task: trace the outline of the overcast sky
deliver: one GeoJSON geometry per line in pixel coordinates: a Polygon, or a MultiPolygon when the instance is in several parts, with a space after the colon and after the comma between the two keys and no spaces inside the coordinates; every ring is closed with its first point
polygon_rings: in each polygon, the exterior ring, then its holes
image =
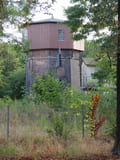
{"type": "MultiPolygon", "coordinates": [[[[64,13],[64,9],[68,7],[70,4],[70,0],[56,0],[52,6],[52,9],[51,7],[50,11],[53,15],[53,17],[59,19],[64,19],[62,20],[66,19],[66,17],[64,13]]],[[[8,26],[5,30],[6,33],[11,34],[12,34],[15,39],[15,36],[18,40],[20,37],[20,40],[22,36],[21,33],[18,32],[17,27],[16,27],[13,25],[9,25],[9,22],[8,24],[9,28],[8,26]]],[[[51,15],[47,15],[40,12],[37,12],[33,18],[33,21],[38,21],[42,19],[51,18],[51,15]]]]}
{"type": "MultiPolygon", "coordinates": [[[[52,7],[51,12],[53,14],[54,18],[61,19],[66,19],[66,17],[64,13],[64,9],[68,7],[69,5],[70,7],[70,0],[56,0],[56,3],[55,1],[52,7]]],[[[50,15],[46,15],[42,13],[35,13],[37,14],[33,17],[33,21],[37,21],[41,19],[50,18],[51,16],[50,15]]]]}
{"type": "MultiPolygon", "coordinates": [[[[65,12],[64,14],[64,9],[68,8],[71,4],[70,1],[71,0],[56,0],[56,1],[53,5],[51,10],[50,8],[50,11],[53,15],[53,17],[59,19],[64,19],[62,20],[66,19],[65,12]]],[[[12,37],[16,37],[18,40],[20,37],[20,40],[22,36],[20,32],[19,34],[16,26],[15,28],[13,24],[12,26],[7,29],[6,30],[7,33],[10,33],[14,36],[12,37]]],[[[38,21],[42,19],[52,18],[51,17],[51,15],[47,15],[40,12],[37,12],[33,18],[33,21],[38,21]]],[[[91,35],[89,36],[88,37],[89,40],[93,39],[93,36],[91,35]]]]}

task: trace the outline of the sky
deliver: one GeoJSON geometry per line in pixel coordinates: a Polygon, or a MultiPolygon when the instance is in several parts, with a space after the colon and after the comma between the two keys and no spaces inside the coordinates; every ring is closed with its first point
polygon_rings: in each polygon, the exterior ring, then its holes
{"type": "MultiPolygon", "coordinates": [[[[64,9],[69,8],[67,7],[72,6],[72,3],[71,5],[70,0],[56,0],[56,1],[53,5],[51,10],[51,14],[52,13],[54,18],[59,19],[66,20],[67,18],[64,12],[64,9]]],[[[33,17],[33,21],[38,21],[42,19],[52,18],[51,17],[51,15],[46,15],[42,13],[35,13],[37,14],[33,17]]],[[[90,33],[90,34],[87,39],[89,40],[93,40],[94,38],[94,33],[90,33]]]]}
{"type": "MultiPolygon", "coordinates": [[[[54,3],[51,10],[50,10],[53,15],[53,17],[59,19],[64,19],[62,20],[66,19],[66,17],[64,13],[64,9],[66,9],[69,5],[70,7],[70,0],[56,0],[56,2],[54,2],[54,3]]],[[[33,19],[33,21],[37,21],[41,19],[49,18],[52,16],[48,15],[47,15],[40,13],[39,14],[37,13],[33,19]]]]}
{"type": "MultiPolygon", "coordinates": [[[[64,9],[69,8],[67,7],[71,6],[70,0],[56,0],[52,6],[52,8],[50,10],[51,14],[52,12],[53,17],[57,19],[61,19],[63,20],[67,19],[65,13],[64,14],[64,9]]],[[[9,34],[10,34],[14,35],[12,36],[18,39],[21,39],[22,37],[21,33],[18,32],[17,27],[13,27],[15,26],[13,25],[7,29],[6,28],[6,32],[9,34]]],[[[52,17],[51,15],[47,15],[40,12],[36,12],[35,16],[33,17],[32,21],[38,21],[42,19],[47,19],[52,17]]],[[[93,38],[93,37],[91,34],[89,37],[88,35],[88,40],[94,39],[93,38]]]]}
{"type": "MultiPolygon", "coordinates": [[[[50,10],[53,15],[53,17],[59,19],[64,19],[62,20],[66,19],[66,17],[64,13],[64,9],[66,9],[69,5],[70,7],[70,0],[56,0],[56,2],[54,2],[53,6],[52,4],[52,9],[50,10]]],[[[50,15],[46,15],[42,13],[38,13],[33,17],[33,21],[38,21],[42,19],[48,18],[52,17],[50,15]]]]}
{"type": "MultiPolygon", "coordinates": [[[[69,5],[70,7],[70,0],[56,0],[52,6],[52,9],[51,7],[50,11],[53,15],[53,17],[57,19],[61,19],[65,20],[66,18],[66,17],[64,13],[64,9],[68,7],[69,5]]],[[[22,36],[20,32],[19,34],[17,27],[16,27],[13,25],[10,26],[8,23],[9,28],[8,26],[5,30],[6,33],[13,35],[13,38],[21,39],[22,36]]],[[[33,17],[32,21],[38,21],[42,19],[52,18],[51,17],[51,15],[47,15],[40,12],[36,12],[35,16],[33,17]]]]}

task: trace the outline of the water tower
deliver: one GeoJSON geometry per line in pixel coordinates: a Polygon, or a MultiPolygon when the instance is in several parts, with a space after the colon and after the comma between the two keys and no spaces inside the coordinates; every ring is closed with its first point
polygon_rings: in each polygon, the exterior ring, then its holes
{"type": "Polygon", "coordinates": [[[30,49],[31,55],[32,56],[27,59],[27,75],[26,73],[27,86],[28,88],[32,86],[33,81],[35,77],[40,75],[47,74],[49,73],[47,72],[52,72],[57,76],[59,80],[65,80],[73,86],[77,87],[75,88],[80,88],[80,70],[79,57],[80,53],[84,50],[84,41],[74,41],[71,39],[72,35],[69,28],[66,25],[59,23],[64,21],[56,19],[51,18],[53,19],[47,19],[35,22],[32,22],[27,28],[28,34],[28,38],[30,41],[30,49]]]}

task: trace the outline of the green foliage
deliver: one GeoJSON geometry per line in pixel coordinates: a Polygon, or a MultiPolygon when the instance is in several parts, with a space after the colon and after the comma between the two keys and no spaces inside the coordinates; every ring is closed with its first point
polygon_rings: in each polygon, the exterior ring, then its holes
{"type": "Polygon", "coordinates": [[[87,83],[87,87],[90,88],[94,88],[98,87],[98,80],[96,79],[89,79],[87,83]]]}
{"type": "Polygon", "coordinates": [[[84,93],[84,92],[73,87],[74,88],[68,87],[66,87],[64,91],[64,96],[65,104],[69,110],[74,111],[76,111],[76,113],[81,112],[81,107],[82,105],[86,106],[90,105],[90,97],[89,93],[84,93]]]}
{"type": "Polygon", "coordinates": [[[95,94],[100,94],[100,101],[99,106],[97,112],[97,118],[100,119],[105,115],[107,119],[105,123],[102,127],[102,133],[105,134],[114,136],[115,134],[115,130],[116,112],[115,114],[116,106],[116,90],[108,87],[101,88],[103,87],[98,88],[95,90],[87,92],[80,91],[73,88],[66,87],[66,89],[64,86],[64,90],[62,92],[62,102],[60,102],[60,107],[59,109],[58,103],[54,105],[52,102],[52,107],[50,107],[50,105],[48,101],[46,101],[38,105],[37,105],[28,97],[18,100],[11,100],[10,97],[5,97],[1,99],[0,100],[0,107],[1,111],[6,111],[6,107],[4,106],[12,106],[10,107],[11,115],[11,122],[13,125],[12,119],[16,120],[16,125],[23,124],[24,122],[24,125],[32,124],[38,126],[40,130],[45,131],[47,127],[47,133],[49,133],[49,135],[55,135],[59,137],[61,137],[65,139],[69,138],[71,134],[75,132],[80,133],[82,132],[82,118],[84,115],[84,123],[85,133],[86,135],[90,133],[91,135],[90,128],[92,127],[90,123],[90,119],[88,113],[91,108],[91,96],[95,94]],[[19,121],[18,120],[17,117],[19,117],[19,121]],[[20,123],[17,124],[17,120],[18,122],[20,123]]]}
{"type": "Polygon", "coordinates": [[[96,62],[98,67],[100,68],[97,72],[93,74],[93,77],[98,79],[102,84],[104,80],[105,80],[109,73],[111,69],[110,65],[109,65],[107,57],[104,57],[104,59],[102,59],[97,62],[96,62]]]}
{"type": "Polygon", "coordinates": [[[61,137],[65,139],[63,140],[67,140],[69,137],[71,133],[73,126],[72,120],[70,120],[70,117],[68,120],[68,114],[65,114],[65,112],[52,112],[50,115],[50,117],[51,127],[47,129],[47,132],[48,134],[53,136],[54,135],[58,137],[61,137]]]}
{"type": "Polygon", "coordinates": [[[53,131],[50,129],[47,130],[48,133],[51,133],[56,135],[57,136],[61,136],[59,137],[63,136],[64,126],[64,117],[63,119],[62,114],[58,113],[52,113],[50,120],[52,124],[53,131]]]}
{"type": "Polygon", "coordinates": [[[0,155],[6,155],[4,156],[9,155],[16,155],[17,153],[17,147],[13,144],[6,144],[8,143],[1,145],[0,148],[0,155]]]}
{"type": "Polygon", "coordinates": [[[87,57],[93,57],[97,59],[96,64],[95,62],[97,69],[98,67],[98,71],[92,74],[93,78],[98,79],[100,85],[104,83],[109,83],[107,84],[115,85],[116,83],[116,65],[115,60],[116,59],[112,58],[112,53],[116,51],[115,50],[110,52],[110,46],[108,50],[107,51],[104,47],[105,47],[105,44],[101,45],[101,42],[98,43],[98,41],[85,41],[85,50],[84,55],[87,57]],[[106,50],[103,51],[103,48],[106,50]],[[111,53],[108,53],[109,52],[111,53]]]}
{"type": "Polygon", "coordinates": [[[90,40],[92,41],[85,40],[85,48],[84,55],[85,57],[89,57],[94,58],[92,57],[96,58],[101,57],[100,53],[101,55],[100,43],[96,42],[98,41],[90,40]]]}
{"type": "Polygon", "coordinates": [[[98,111],[100,117],[103,117],[101,116],[106,115],[107,121],[104,128],[106,133],[109,135],[115,136],[115,131],[116,115],[116,108],[117,104],[116,99],[117,98],[116,91],[114,88],[106,87],[101,87],[98,89],[98,93],[99,93],[101,97],[99,106],[98,111]]]}
{"type": "MultiPolygon", "coordinates": [[[[89,33],[93,31],[97,33],[96,34],[102,37],[104,35],[99,33],[100,30],[108,27],[109,31],[111,31],[112,34],[109,36],[114,35],[114,34],[117,30],[117,22],[116,18],[117,14],[117,0],[102,1],[98,1],[88,0],[90,1],[84,0],[72,0],[73,5],[69,7],[69,8],[65,10],[68,20],[66,23],[71,29],[71,31],[77,33],[73,35],[76,40],[86,38],[89,33]],[[79,28],[79,32],[77,32],[78,30],[79,28]]],[[[106,31],[105,33],[107,34],[106,31]]]]}
{"type": "Polygon", "coordinates": [[[1,36],[0,45],[0,94],[0,98],[4,97],[5,96],[10,96],[13,98],[21,98],[23,93],[23,89],[25,76],[25,72],[23,68],[25,68],[25,58],[29,53],[29,42],[24,40],[23,42],[18,42],[18,40],[14,39],[11,35],[4,32],[6,27],[7,29],[11,24],[16,27],[20,31],[22,31],[22,28],[26,26],[31,21],[33,13],[33,10],[38,9],[40,6],[40,11],[46,11],[51,5],[52,1],[50,2],[44,2],[37,0],[21,0],[17,1],[11,0],[5,0],[0,2],[0,38],[1,36]],[[5,38],[7,39],[8,43],[3,42],[5,38]]]}
{"type": "Polygon", "coordinates": [[[19,60],[17,58],[17,54],[15,50],[14,51],[13,46],[7,43],[0,43],[1,50],[0,51],[0,59],[1,65],[3,69],[2,71],[3,75],[7,76],[9,73],[10,72],[14,70],[19,64],[19,60]]]}
{"type": "Polygon", "coordinates": [[[115,88],[116,88],[117,80],[116,67],[114,64],[111,68],[110,72],[107,77],[106,80],[106,81],[109,85],[110,87],[115,88]]]}
{"type": "Polygon", "coordinates": [[[103,82],[111,83],[115,82],[114,83],[113,85],[115,85],[116,77],[116,69],[114,64],[112,67],[108,61],[108,57],[107,56],[103,56],[105,57],[101,59],[96,62],[97,67],[99,68],[98,71],[92,74],[93,78],[98,79],[100,84],[103,84],[103,82]],[[114,78],[114,81],[113,80],[114,78]]]}
{"type": "Polygon", "coordinates": [[[44,102],[52,106],[52,107],[57,106],[55,107],[60,107],[62,103],[62,97],[63,89],[63,85],[64,83],[60,81],[57,79],[56,79],[50,75],[44,75],[40,77],[36,77],[35,81],[33,85],[33,90],[35,102],[38,104],[40,104],[40,102],[44,102]]]}
{"type": "Polygon", "coordinates": [[[10,97],[13,98],[19,99],[22,98],[23,94],[24,94],[25,82],[25,69],[23,68],[17,68],[19,69],[15,71],[10,74],[9,79],[9,83],[11,94],[10,92],[10,97]]]}
{"type": "Polygon", "coordinates": [[[1,1],[0,8],[0,20],[1,18],[0,26],[0,35],[5,35],[3,34],[4,30],[4,27],[7,21],[8,23],[9,21],[9,26],[10,24],[14,25],[13,24],[19,28],[23,27],[31,21],[33,14],[34,16],[34,11],[39,8],[41,12],[44,11],[42,12],[47,12],[50,7],[51,7],[52,1],[49,1],[49,2],[46,0],[43,2],[44,1],[34,0],[21,0],[17,1],[11,0],[3,0],[5,1],[1,1]]]}
{"type": "Polygon", "coordinates": [[[8,95],[9,96],[11,96],[13,98],[21,98],[23,88],[22,90],[23,85],[24,87],[25,77],[25,70],[24,68],[25,64],[25,57],[23,53],[23,47],[21,46],[19,46],[19,53],[15,48],[16,45],[15,45],[7,43],[1,43],[0,46],[1,47],[0,54],[0,96],[1,98],[8,95]]]}
{"type": "Polygon", "coordinates": [[[85,48],[86,50],[84,54],[86,56],[92,56],[96,58],[96,56],[101,59],[102,63],[98,66],[100,66],[100,70],[96,74],[95,76],[103,83],[103,81],[107,79],[107,75],[111,76],[111,70],[116,63],[117,45],[117,32],[118,24],[117,13],[118,15],[117,8],[117,4],[118,6],[117,0],[100,1],[90,0],[72,0],[71,2],[73,5],[69,7],[65,11],[66,14],[68,19],[65,23],[66,24],[70,27],[72,33],[74,33],[73,35],[73,39],[77,40],[81,39],[86,38],[92,33],[94,33],[94,36],[97,37],[97,41],[87,42],[85,48]]]}

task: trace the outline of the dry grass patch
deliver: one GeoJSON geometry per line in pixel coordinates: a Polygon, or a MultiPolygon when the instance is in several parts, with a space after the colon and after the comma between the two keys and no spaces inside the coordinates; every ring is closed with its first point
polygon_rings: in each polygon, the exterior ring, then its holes
{"type": "MultiPolygon", "coordinates": [[[[105,155],[109,153],[110,153],[111,150],[113,145],[113,140],[109,141],[109,142],[106,140],[90,138],[84,139],[79,138],[70,140],[64,141],[64,139],[55,137],[50,137],[46,135],[42,134],[44,135],[38,135],[36,136],[34,135],[30,137],[25,137],[17,139],[12,139],[8,142],[7,143],[9,147],[10,147],[10,144],[14,145],[16,153],[16,155],[24,156],[33,157],[37,160],[38,159],[41,157],[46,156],[55,156],[65,158],[75,158],[83,156],[90,156],[95,154],[100,155],[105,155]]],[[[6,142],[2,140],[0,144],[0,147],[3,146],[2,142],[5,143],[6,143],[6,142]]],[[[7,154],[7,149],[5,153],[7,154]]]]}
{"type": "Polygon", "coordinates": [[[91,138],[89,139],[85,139],[81,140],[77,143],[78,147],[79,148],[80,148],[81,153],[86,155],[87,153],[88,155],[95,154],[99,154],[97,155],[105,154],[109,153],[111,150],[113,145],[113,141],[109,142],[105,141],[106,140],[102,140],[91,138]]]}

